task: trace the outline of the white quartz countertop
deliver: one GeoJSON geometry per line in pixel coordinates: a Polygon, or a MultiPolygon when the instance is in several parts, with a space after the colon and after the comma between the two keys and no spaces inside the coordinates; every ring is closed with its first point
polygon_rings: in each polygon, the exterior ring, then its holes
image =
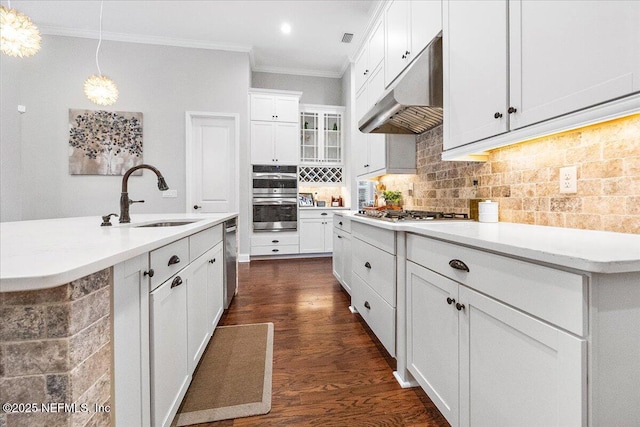
{"type": "Polygon", "coordinates": [[[152,250],[220,223],[237,216],[237,213],[199,214],[155,214],[131,215],[131,224],[118,224],[118,218],[112,218],[113,227],[101,227],[101,216],[38,220],[0,223],[0,292],[41,289],[53,287],[72,281],[152,250]],[[198,220],[183,226],[136,228],[137,225],[142,225],[163,220],[198,220]]]}
{"type": "Polygon", "coordinates": [[[596,273],[619,273],[640,271],[640,235],[566,228],[508,223],[481,223],[474,221],[390,222],[356,216],[354,211],[335,213],[356,221],[387,229],[412,233],[497,253],[543,263],[596,273]]]}

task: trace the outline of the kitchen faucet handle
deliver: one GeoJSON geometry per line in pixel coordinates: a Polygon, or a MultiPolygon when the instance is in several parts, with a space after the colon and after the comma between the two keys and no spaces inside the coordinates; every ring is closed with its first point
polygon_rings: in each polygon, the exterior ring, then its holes
{"type": "Polygon", "coordinates": [[[111,216],[119,217],[118,216],[118,215],[114,213],[113,213],[106,215],[102,216],[102,222],[101,226],[109,226],[113,225],[110,223],[111,216]]]}
{"type": "Polygon", "coordinates": [[[129,199],[129,205],[133,204],[134,203],[143,203],[146,201],[142,200],[138,200],[136,201],[129,199]]]}

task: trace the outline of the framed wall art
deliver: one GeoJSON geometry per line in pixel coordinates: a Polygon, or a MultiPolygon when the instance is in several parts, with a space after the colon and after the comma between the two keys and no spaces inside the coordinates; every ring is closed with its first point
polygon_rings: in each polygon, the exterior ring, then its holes
{"type": "MultiPolygon", "coordinates": [[[[142,164],[143,158],[143,125],[141,112],[127,112],[96,110],[69,109],[69,174],[74,175],[122,175],[131,167],[142,164]]],[[[135,174],[141,174],[140,170],[135,174]]]]}

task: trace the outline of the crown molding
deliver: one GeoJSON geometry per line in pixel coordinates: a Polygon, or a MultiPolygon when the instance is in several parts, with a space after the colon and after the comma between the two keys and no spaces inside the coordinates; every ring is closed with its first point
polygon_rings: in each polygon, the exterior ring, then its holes
{"type": "Polygon", "coordinates": [[[333,78],[338,78],[338,79],[342,77],[343,72],[320,71],[316,70],[297,69],[291,68],[270,67],[264,66],[252,66],[252,71],[257,72],[261,72],[279,74],[297,75],[304,76],[316,77],[333,78]]]}
{"type": "MultiPolygon", "coordinates": [[[[158,45],[215,50],[219,50],[235,52],[252,53],[253,46],[239,44],[214,42],[188,39],[180,39],[164,37],[115,33],[102,31],[102,40],[158,45]]],[[[42,34],[58,36],[62,36],[95,39],[99,39],[99,32],[92,30],[86,30],[57,27],[49,27],[43,26],[39,28],[42,34]]]]}

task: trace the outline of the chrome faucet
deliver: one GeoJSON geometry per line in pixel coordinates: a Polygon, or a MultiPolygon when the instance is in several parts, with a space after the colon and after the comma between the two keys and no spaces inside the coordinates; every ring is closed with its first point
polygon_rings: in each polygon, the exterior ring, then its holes
{"type": "Polygon", "coordinates": [[[157,186],[160,191],[164,191],[169,189],[162,175],[158,169],[150,165],[145,164],[141,164],[128,169],[123,177],[120,204],[120,212],[119,223],[130,223],[129,208],[132,203],[144,203],[144,200],[134,201],[128,198],[128,177],[134,172],[139,169],[148,169],[154,172],[158,178],[157,186]]]}

